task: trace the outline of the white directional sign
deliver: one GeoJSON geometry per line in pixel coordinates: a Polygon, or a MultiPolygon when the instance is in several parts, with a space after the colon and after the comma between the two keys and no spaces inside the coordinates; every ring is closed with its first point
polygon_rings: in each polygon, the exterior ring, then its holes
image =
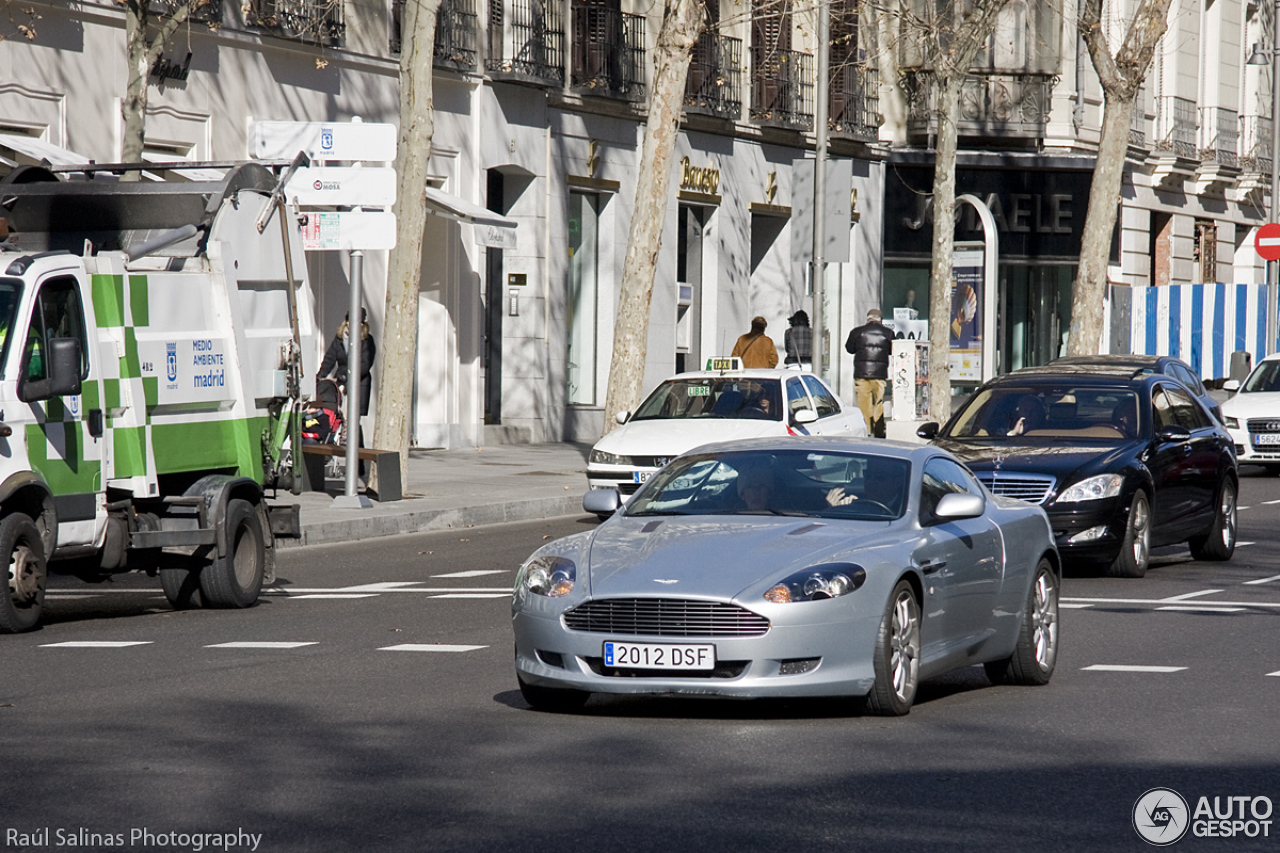
{"type": "Polygon", "coordinates": [[[309,212],[307,224],[302,229],[305,250],[388,250],[394,248],[396,237],[396,219],[394,213],[377,211],[356,212],[309,212]]]}
{"type": "Polygon", "coordinates": [[[290,159],[303,150],[312,160],[367,161],[393,161],[396,155],[397,131],[394,125],[386,123],[261,121],[254,124],[250,142],[251,156],[257,159],[290,159]]]}
{"type": "Polygon", "coordinates": [[[397,189],[396,171],[390,167],[318,167],[297,169],[287,186],[286,191],[288,199],[304,207],[322,206],[371,207],[381,208],[393,206],[397,189]]]}

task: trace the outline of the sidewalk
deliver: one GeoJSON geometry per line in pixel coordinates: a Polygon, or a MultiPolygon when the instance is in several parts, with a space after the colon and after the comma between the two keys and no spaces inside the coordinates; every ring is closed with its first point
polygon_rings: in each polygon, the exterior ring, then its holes
{"type": "MultiPolygon", "coordinates": [[[[275,502],[300,504],[302,539],[279,539],[280,547],[296,547],[373,539],[392,535],[462,528],[471,526],[581,514],[581,501],[587,485],[585,474],[590,445],[559,443],[536,445],[500,445],[454,450],[411,450],[403,500],[374,504],[367,509],[341,509],[333,507],[333,496],[342,494],[342,481],[330,480],[328,493],[308,492],[296,496],[280,491],[275,502]]],[[[916,422],[887,422],[888,438],[916,442],[916,422]]]]}

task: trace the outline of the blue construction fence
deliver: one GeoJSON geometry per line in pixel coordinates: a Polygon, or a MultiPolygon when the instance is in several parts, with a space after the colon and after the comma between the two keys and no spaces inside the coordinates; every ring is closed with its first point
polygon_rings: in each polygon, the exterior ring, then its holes
{"type": "Polygon", "coordinates": [[[1267,328],[1268,310],[1275,311],[1276,301],[1268,285],[1211,283],[1128,287],[1112,285],[1111,291],[1110,352],[1169,355],[1180,357],[1206,381],[1226,379],[1230,373],[1232,352],[1243,351],[1250,353],[1253,363],[1278,349],[1274,328],[1270,337],[1267,328]]]}

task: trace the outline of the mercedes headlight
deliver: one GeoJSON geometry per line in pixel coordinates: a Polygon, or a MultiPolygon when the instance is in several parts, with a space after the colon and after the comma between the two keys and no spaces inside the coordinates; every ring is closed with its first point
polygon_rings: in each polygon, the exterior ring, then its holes
{"type": "Polygon", "coordinates": [[[631,463],[627,456],[618,455],[595,449],[590,452],[589,460],[589,464],[614,465],[626,465],[631,463]]]}
{"type": "Polygon", "coordinates": [[[562,597],[573,591],[576,580],[576,566],[572,561],[560,557],[544,556],[533,559],[523,567],[517,577],[515,593],[523,591],[539,595],[555,598],[562,597]]]}
{"type": "Polygon", "coordinates": [[[866,580],[866,570],[854,564],[835,563],[814,566],[792,575],[768,589],[763,597],[772,603],[785,603],[820,600],[838,597],[857,590],[866,580]]]}
{"type": "Polygon", "coordinates": [[[1074,484],[1067,489],[1056,499],[1056,503],[1068,503],[1098,500],[1115,497],[1120,494],[1124,481],[1124,475],[1113,473],[1094,476],[1074,484]]]}

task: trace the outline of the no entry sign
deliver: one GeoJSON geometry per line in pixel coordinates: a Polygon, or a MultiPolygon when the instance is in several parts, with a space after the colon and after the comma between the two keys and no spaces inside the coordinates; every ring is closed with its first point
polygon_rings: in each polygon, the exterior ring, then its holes
{"type": "Polygon", "coordinates": [[[1260,227],[1255,238],[1255,246],[1260,257],[1267,261],[1280,261],[1280,224],[1274,223],[1269,223],[1260,227]]]}

